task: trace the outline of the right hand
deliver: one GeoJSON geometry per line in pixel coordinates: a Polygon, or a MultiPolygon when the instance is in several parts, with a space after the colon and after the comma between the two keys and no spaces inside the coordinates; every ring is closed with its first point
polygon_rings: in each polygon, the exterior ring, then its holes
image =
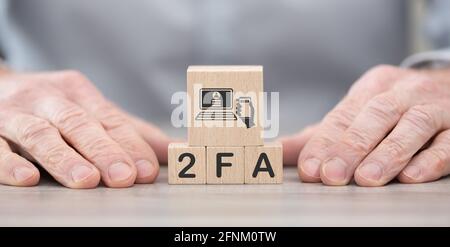
{"type": "Polygon", "coordinates": [[[36,161],[62,185],[72,188],[89,188],[96,187],[101,179],[107,187],[128,187],[136,183],[152,183],[159,173],[158,157],[161,162],[167,162],[167,145],[171,140],[157,128],[124,112],[103,97],[88,79],[78,72],[68,71],[35,74],[22,74],[8,73],[0,75],[0,183],[18,186],[31,186],[38,183],[40,176],[39,171],[30,161],[36,161]]]}

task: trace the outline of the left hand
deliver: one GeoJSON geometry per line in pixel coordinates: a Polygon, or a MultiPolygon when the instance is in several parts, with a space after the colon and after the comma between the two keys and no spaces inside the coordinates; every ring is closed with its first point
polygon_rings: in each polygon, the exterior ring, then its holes
{"type": "Polygon", "coordinates": [[[60,183],[68,188],[92,188],[97,186],[101,179],[106,186],[122,188],[131,186],[136,183],[153,183],[159,172],[159,162],[167,163],[167,147],[171,139],[156,127],[127,113],[105,98],[89,79],[77,71],[65,71],[30,73],[21,73],[10,71],[0,72],[0,183],[16,186],[32,186],[39,182],[40,172],[34,165],[38,164],[60,183]]]}
{"type": "Polygon", "coordinates": [[[300,179],[305,182],[321,182],[327,185],[347,185],[353,178],[357,184],[363,186],[383,186],[395,178],[404,183],[420,183],[436,180],[450,173],[450,69],[432,70],[413,70],[383,65],[374,68],[361,77],[353,86],[341,102],[316,126],[308,128],[296,135],[282,139],[284,150],[284,163],[297,163],[300,179]]]}

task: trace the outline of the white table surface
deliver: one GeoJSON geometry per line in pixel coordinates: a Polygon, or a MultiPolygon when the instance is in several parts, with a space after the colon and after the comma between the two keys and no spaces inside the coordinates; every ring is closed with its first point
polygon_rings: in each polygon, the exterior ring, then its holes
{"type": "Polygon", "coordinates": [[[450,226],[450,177],[436,182],[416,185],[407,185],[392,183],[387,186],[378,188],[365,188],[354,185],[339,187],[330,187],[319,184],[307,184],[299,182],[295,168],[285,168],[285,182],[280,185],[167,185],[167,170],[164,166],[156,183],[152,185],[139,185],[125,189],[112,189],[103,187],[89,190],[77,190],[64,188],[48,178],[43,178],[39,186],[28,188],[20,188],[0,185],[0,226],[7,226],[423,226],[450,226]]]}

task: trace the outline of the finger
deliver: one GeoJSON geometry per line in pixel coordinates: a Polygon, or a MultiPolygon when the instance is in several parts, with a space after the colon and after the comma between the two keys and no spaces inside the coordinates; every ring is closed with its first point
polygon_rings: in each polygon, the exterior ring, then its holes
{"type": "Polygon", "coordinates": [[[134,184],[136,177],[136,167],[128,154],[123,150],[121,146],[108,135],[100,123],[92,117],[83,109],[77,105],[63,98],[51,97],[39,100],[34,103],[34,114],[47,120],[53,124],[59,131],[68,143],[70,143],[75,149],[100,170],[103,182],[109,187],[127,187],[134,184]]]}
{"type": "MultiPolygon", "coordinates": [[[[157,175],[159,170],[159,164],[154,161],[154,153],[148,145],[133,130],[126,126],[122,128],[124,121],[124,117],[115,113],[117,112],[107,101],[91,82],[80,73],[71,71],[65,72],[54,75],[55,81],[62,80],[73,82],[66,86],[61,88],[61,84],[55,83],[55,85],[65,92],[66,97],[80,106],[94,118],[101,123],[107,134],[116,142],[120,145],[123,150],[130,158],[134,164],[132,168],[135,182],[152,182],[157,175]],[[126,137],[122,133],[127,133],[126,137]]],[[[115,176],[118,180],[122,176],[123,179],[129,173],[129,169],[125,167],[129,162],[119,162],[123,165],[114,164],[114,173],[109,175],[115,176]]],[[[128,186],[130,183],[127,178],[128,186]]]]}
{"type": "Polygon", "coordinates": [[[129,115],[128,116],[131,122],[136,129],[141,135],[144,139],[153,149],[160,163],[167,164],[168,154],[168,145],[172,142],[180,141],[179,139],[175,139],[168,136],[157,127],[143,120],[133,116],[129,115]]]}
{"type": "Polygon", "coordinates": [[[118,108],[108,101],[94,88],[88,88],[90,97],[78,97],[72,99],[92,116],[96,118],[101,124],[107,133],[114,141],[118,143],[123,150],[128,154],[135,165],[137,172],[135,180],[136,183],[149,183],[153,182],[159,173],[159,164],[154,151],[146,141],[142,137],[131,124],[124,114],[118,108]]]}
{"type": "Polygon", "coordinates": [[[127,118],[123,115],[119,109],[107,101],[104,101],[96,106],[91,108],[91,113],[95,115],[100,121],[109,135],[129,154],[135,163],[137,168],[137,174],[136,183],[150,183],[154,181],[159,173],[159,163],[155,153],[151,146],[144,140],[127,118]]]}
{"type": "Polygon", "coordinates": [[[59,182],[65,186],[72,188],[91,188],[97,186],[100,178],[98,170],[80,155],[65,142],[59,133],[57,129],[53,127],[50,123],[42,119],[37,118],[33,116],[15,112],[2,112],[0,115],[0,120],[3,124],[0,128],[0,135],[4,136],[18,145],[32,156],[59,182]]]}
{"type": "Polygon", "coordinates": [[[379,95],[375,97],[367,103],[349,127],[345,130],[340,138],[330,150],[321,169],[321,176],[322,182],[328,185],[345,185],[352,179],[355,169],[366,156],[386,135],[395,125],[398,121],[403,113],[407,108],[409,98],[398,95],[397,92],[390,91],[379,95]]]}
{"type": "MultiPolygon", "coordinates": [[[[46,79],[51,76],[53,78],[54,86],[60,89],[72,101],[80,105],[85,109],[91,109],[91,103],[95,103],[99,99],[106,101],[103,96],[88,79],[78,72],[74,71],[65,71],[58,73],[52,73],[51,75],[47,75],[46,79]],[[62,81],[66,81],[71,83],[59,83],[62,81]]],[[[161,163],[167,163],[167,150],[168,144],[173,141],[157,128],[137,118],[135,118],[121,111],[124,116],[131,121],[133,125],[144,139],[153,149],[161,163]]]]}
{"type": "Polygon", "coordinates": [[[345,99],[329,113],[325,117],[315,133],[305,145],[298,158],[299,170],[298,170],[300,178],[303,182],[320,182],[320,167],[322,163],[327,156],[329,147],[333,145],[351,122],[359,110],[357,107],[359,104],[350,103],[350,99],[345,99]]]}
{"type": "Polygon", "coordinates": [[[360,110],[362,103],[358,103],[364,99],[354,99],[347,97],[336,106],[331,112],[327,114],[314,134],[305,145],[298,158],[299,170],[299,174],[302,181],[307,182],[321,182],[320,171],[320,167],[329,155],[329,150],[340,138],[340,137],[351,123],[360,110]]]}
{"type": "Polygon", "coordinates": [[[413,107],[406,112],[392,131],[363,161],[359,167],[355,170],[355,180],[359,185],[366,186],[381,186],[386,184],[398,175],[408,163],[416,152],[429,141],[436,133],[444,128],[448,128],[450,121],[450,116],[446,111],[435,105],[419,105],[413,107]]]}
{"type": "Polygon", "coordinates": [[[306,143],[311,137],[317,128],[318,124],[307,127],[303,130],[296,134],[291,136],[282,137],[277,140],[283,144],[283,164],[288,165],[296,165],[297,163],[300,152],[306,143]]]}
{"type": "Polygon", "coordinates": [[[390,66],[379,66],[363,75],[355,84],[351,89],[348,94],[331,112],[326,115],[318,129],[304,147],[300,154],[298,162],[299,166],[299,175],[301,180],[307,182],[320,182],[320,168],[323,162],[329,158],[328,152],[330,147],[336,143],[344,132],[353,121],[357,114],[359,113],[366,102],[376,95],[387,90],[402,74],[394,68],[390,66]]]}
{"type": "Polygon", "coordinates": [[[446,130],[437,135],[430,147],[417,154],[408,164],[406,168],[399,174],[398,178],[400,182],[407,183],[420,183],[434,181],[442,177],[450,174],[450,130],[446,130]]]}
{"type": "Polygon", "coordinates": [[[324,183],[330,185],[345,185],[352,179],[355,169],[361,162],[384,138],[398,122],[404,112],[414,105],[419,105],[433,97],[428,93],[429,89],[424,90],[422,89],[432,87],[433,83],[422,77],[408,77],[400,80],[387,92],[382,93],[374,97],[366,103],[364,107],[348,128],[343,134],[340,139],[330,150],[329,155],[321,168],[321,178],[324,183]]]}
{"type": "Polygon", "coordinates": [[[39,181],[40,175],[38,169],[32,164],[27,160],[12,152],[9,146],[6,141],[0,138],[0,182],[1,184],[17,186],[32,186],[36,185],[39,181]]]}

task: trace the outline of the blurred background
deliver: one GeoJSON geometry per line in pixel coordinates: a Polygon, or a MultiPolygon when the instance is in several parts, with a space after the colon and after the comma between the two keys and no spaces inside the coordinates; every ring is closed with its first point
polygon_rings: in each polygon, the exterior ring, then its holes
{"type": "Polygon", "coordinates": [[[294,133],[307,125],[320,120],[339,100],[358,77],[367,70],[378,64],[398,64],[411,53],[448,46],[450,23],[445,16],[449,14],[450,1],[400,0],[276,0],[126,0],[80,0],[76,1],[64,0],[0,0],[0,49],[3,59],[14,69],[28,71],[76,69],[88,76],[106,96],[127,110],[158,125],[173,135],[182,136],[185,130],[171,128],[170,119],[171,110],[176,107],[170,104],[172,93],[186,89],[186,69],[188,65],[239,65],[256,64],[264,66],[265,91],[280,91],[280,134],[294,133]]]}

